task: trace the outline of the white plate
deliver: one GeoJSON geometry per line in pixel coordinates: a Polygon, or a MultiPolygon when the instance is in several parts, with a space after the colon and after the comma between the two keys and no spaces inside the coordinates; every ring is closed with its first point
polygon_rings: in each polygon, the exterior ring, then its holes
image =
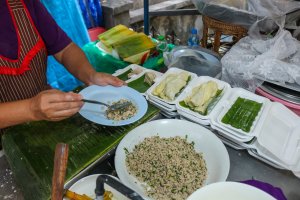
{"type": "Polygon", "coordinates": [[[265,192],[257,188],[243,183],[233,182],[218,182],[220,183],[216,183],[208,185],[200,189],[199,189],[186,199],[189,200],[242,200],[277,200],[265,192]]]}
{"type": "Polygon", "coordinates": [[[118,87],[114,87],[109,85],[107,86],[102,86],[92,85],[80,91],[80,94],[86,99],[94,100],[99,101],[110,104],[117,101],[121,99],[125,99],[131,101],[137,108],[137,113],[132,117],[126,120],[115,121],[107,119],[105,111],[107,107],[96,104],[85,103],[79,112],[83,117],[93,122],[104,125],[111,126],[120,126],[129,124],[134,122],[138,120],[144,116],[147,110],[148,106],[147,102],[144,97],[140,93],[133,89],[126,86],[118,87]]]}
{"type": "Polygon", "coordinates": [[[221,181],[225,181],[228,175],[230,166],[229,157],[227,150],[219,138],[207,129],[197,124],[183,120],[173,119],[165,119],[163,120],[158,120],[149,122],[141,125],[129,132],[121,141],[117,148],[115,158],[115,166],[118,176],[123,183],[137,192],[145,199],[151,199],[146,194],[140,182],[133,176],[128,173],[125,162],[126,156],[124,148],[131,152],[135,146],[144,140],[145,138],[158,135],[161,137],[172,137],[179,136],[183,138],[187,137],[188,142],[195,142],[195,150],[198,152],[202,152],[207,166],[208,176],[204,184],[208,184],[221,181]]]}
{"type": "MultiPolygon", "coordinates": [[[[91,198],[96,198],[95,191],[96,185],[96,181],[99,175],[102,175],[100,174],[94,174],[92,175],[91,175],[84,177],[73,184],[69,189],[71,191],[81,195],[85,194],[86,195],[91,198]]],[[[104,188],[107,190],[112,191],[111,187],[105,184],[104,183],[104,188]]],[[[108,175],[117,180],[119,180],[119,179],[113,176],[110,175],[108,175]]],[[[68,198],[64,197],[63,200],[71,200],[68,198]]]]}

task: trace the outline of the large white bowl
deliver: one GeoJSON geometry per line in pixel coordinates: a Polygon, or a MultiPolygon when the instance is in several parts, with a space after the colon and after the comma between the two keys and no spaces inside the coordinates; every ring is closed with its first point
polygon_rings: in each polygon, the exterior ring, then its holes
{"type": "Polygon", "coordinates": [[[233,182],[220,182],[218,183],[214,183],[203,187],[203,188],[199,189],[187,198],[187,200],[201,200],[199,199],[208,200],[275,200],[275,198],[274,198],[265,192],[252,186],[243,183],[233,182]]]}
{"type": "Polygon", "coordinates": [[[163,119],[149,122],[141,125],[129,132],[121,141],[117,148],[115,158],[115,166],[118,176],[123,183],[137,192],[145,199],[151,199],[146,194],[140,182],[133,176],[128,173],[125,162],[126,157],[125,148],[130,152],[132,151],[135,145],[143,141],[145,138],[157,135],[164,138],[179,136],[183,138],[187,137],[188,142],[194,142],[195,150],[198,152],[202,152],[207,166],[208,175],[205,184],[209,184],[222,181],[225,181],[228,175],[230,166],[229,157],[227,150],[219,138],[214,135],[211,131],[197,124],[183,120],[171,119],[163,119]]]}

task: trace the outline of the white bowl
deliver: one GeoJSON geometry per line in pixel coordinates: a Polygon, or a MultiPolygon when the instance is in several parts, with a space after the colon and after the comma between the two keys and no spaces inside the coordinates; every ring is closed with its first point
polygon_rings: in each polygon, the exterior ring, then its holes
{"type": "Polygon", "coordinates": [[[215,183],[211,184],[199,189],[187,198],[187,200],[201,200],[199,199],[208,200],[277,200],[265,192],[252,186],[243,183],[233,182],[218,182],[220,183],[215,183]]]}
{"type": "Polygon", "coordinates": [[[205,184],[209,184],[226,180],[229,172],[230,165],[228,152],[220,139],[207,129],[197,124],[183,120],[171,119],[163,119],[149,122],[141,125],[129,132],[121,141],[117,148],[115,158],[115,166],[118,176],[123,183],[134,190],[142,196],[145,200],[150,199],[146,194],[142,185],[136,178],[128,173],[125,162],[126,156],[125,147],[130,153],[134,147],[148,137],[154,136],[158,136],[166,138],[178,136],[185,138],[187,137],[188,142],[193,142],[195,143],[194,147],[197,152],[202,152],[206,163],[208,175],[205,184]]]}

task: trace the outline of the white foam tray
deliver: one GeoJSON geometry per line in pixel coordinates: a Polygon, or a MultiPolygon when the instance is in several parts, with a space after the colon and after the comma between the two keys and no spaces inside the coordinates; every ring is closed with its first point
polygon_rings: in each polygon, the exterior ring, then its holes
{"type": "Polygon", "coordinates": [[[167,104],[175,105],[177,101],[183,93],[184,91],[187,87],[197,76],[196,74],[183,70],[182,70],[178,68],[170,68],[169,70],[162,75],[160,79],[147,90],[147,94],[149,98],[163,102],[167,104]],[[171,101],[166,100],[152,94],[153,91],[161,82],[163,80],[170,74],[178,74],[182,72],[184,71],[190,73],[191,79],[183,89],[178,96],[175,96],[175,99],[171,101]]]}
{"type": "Polygon", "coordinates": [[[205,120],[209,120],[211,116],[213,110],[222,100],[227,95],[228,95],[230,88],[231,88],[229,84],[223,81],[207,76],[200,76],[193,80],[186,88],[183,92],[183,93],[178,100],[176,104],[176,109],[194,116],[201,119],[205,120]],[[193,88],[200,86],[200,85],[205,83],[209,81],[213,81],[217,83],[218,87],[219,90],[223,90],[221,94],[220,95],[219,99],[211,108],[211,110],[209,110],[207,115],[203,115],[188,108],[186,108],[180,105],[180,102],[184,100],[186,98],[191,95],[193,88]]]}
{"type": "Polygon", "coordinates": [[[270,104],[270,100],[264,97],[259,96],[244,89],[240,88],[234,88],[232,89],[231,90],[231,94],[228,95],[228,99],[224,100],[223,102],[223,106],[220,114],[216,115],[215,114],[212,118],[213,124],[217,126],[222,127],[238,137],[243,137],[247,136],[252,137],[257,136],[261,128],[263,122],[266,117],[268,108],[269,108],[270,104]],[[238,97],[239,97],[255,101],[263,104],[260,111],[254,121],[250,131],[248,133],[243,131],[243,130],[232,127],[231,125],[225,124],[221,121],[222,119],[231,107],[234,104],[238,97]]]}
{"type": "Polygon", "coordinates": [[[111,75],[116,76],[118,76],[122,74],[131,69],[133,70],[138,69],[142,70],[141,73],[137,74],[135,74],[130,77],[125,81],[126,83],[131,82],[131,81],[136,79],[142,76],[145,72],[146,68],[143,67],[139,65],[135,64],[131,64],[126,67],[122,69],[117,70],[116,72],[111,75]]]}

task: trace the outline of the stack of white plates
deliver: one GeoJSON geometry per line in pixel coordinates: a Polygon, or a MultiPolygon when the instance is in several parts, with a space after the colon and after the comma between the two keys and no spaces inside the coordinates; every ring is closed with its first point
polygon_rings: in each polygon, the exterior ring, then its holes
{"type": "Polygon", "coordinates": [[[175,118],[179,115],[178,114],[176,107],[176,103],[180,97],[183,93],[183,92],[188,86],[197,76],[196,74],[186,71],[176,68],[170,68],[167,72],[160,77],[160,79],[156,82],[148,89],[147,93],[147,97],[150,103],[151,103],[159,108],[160,108],[162,114],[169,118],[175,118]],[[163,99],[158,96],[153,95],[153,90],[170,74],[178,74],[182,72],[186,72],[190,74],[190,79],[189,81],[183,90],[177,95],[175,97],[173,100],[169,100],[163,99]]]}

